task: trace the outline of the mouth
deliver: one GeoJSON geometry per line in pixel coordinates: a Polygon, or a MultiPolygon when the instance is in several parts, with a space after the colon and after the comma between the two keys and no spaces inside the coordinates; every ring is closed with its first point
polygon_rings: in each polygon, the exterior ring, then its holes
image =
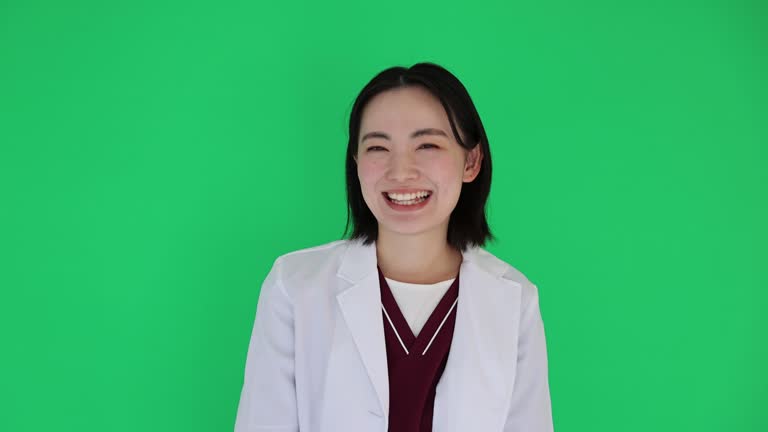
{"type": "Polygon", "coordinates": [[[390,198],[388,194],[384,191],[382,194],[384,198],[388,203],[390,207],[396,210],[414,210],[419,209],[425,206],[429,201],[433,194],[433,191],[426,191],[427,195],[420,197],[416,197],[412,199],[406,200],[398,200],[390,198]]]}

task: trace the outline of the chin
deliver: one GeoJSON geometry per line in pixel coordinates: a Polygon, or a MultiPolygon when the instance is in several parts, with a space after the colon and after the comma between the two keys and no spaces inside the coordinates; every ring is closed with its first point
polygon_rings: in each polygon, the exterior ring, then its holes
{"type": "Polygon", "coordinates": [[[380,232],[383,229],[394,234],[405,235],[415,235],[431,231],[438,228],[439,224],[412,223],[403,223],[383,224],[379,222],[380,232]]]}

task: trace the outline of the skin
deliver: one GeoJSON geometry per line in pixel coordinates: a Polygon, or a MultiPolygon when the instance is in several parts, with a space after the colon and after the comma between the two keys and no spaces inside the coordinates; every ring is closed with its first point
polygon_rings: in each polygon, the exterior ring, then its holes
{"type": "Polygon", "coordinates": [[[481,146],[477,145],[470,151],[460,146],[453,136],[447,114],[439,100],[422,87],[405,87],[380,93],[369,102],[363,111],[357,152],[355,159],[364,200],[378,221],[379,234],[376,243],[378,265],[386,277],[407,283],[430,284],[456,277],[462,260],[462,253],[448,244],[447,233],[449,218],[459,199],[462,183],[473,181],[479,173],[482,159],[481,146]],[[429,190],[433,193],[426,206],[420,210],[408,212],[391,209],[382,193],[398,189],[429,190]],[[432,133],[412,137],[413,132],[423,129],[438,129],[444,134],[432,133]]]}

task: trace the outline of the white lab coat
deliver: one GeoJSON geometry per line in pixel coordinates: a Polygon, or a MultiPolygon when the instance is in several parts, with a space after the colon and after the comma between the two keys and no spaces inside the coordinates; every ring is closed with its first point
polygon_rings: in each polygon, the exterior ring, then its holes
{"type": "MultiPolygon", "coordinates": [[[[364,246],[360,240],[339,240],[319,246],[288,253],[277,258],[262,285],[245,364],[244,380],[235,421],[235,432],[277,431],[326,432],[387,432],[389,411],[388,372],[375,244],[364,246]]],[[[471,248],[463,253],[454,333],[446,366],[436,389],[432,429],[437,432],[553,432],[544,326],[540,312],[537,287],[518,270],[481,248],[471,248]]]]}

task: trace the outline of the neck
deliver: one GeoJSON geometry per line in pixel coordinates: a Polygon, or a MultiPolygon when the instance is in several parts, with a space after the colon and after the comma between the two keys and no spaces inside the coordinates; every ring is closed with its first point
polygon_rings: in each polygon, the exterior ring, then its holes
{"type": "Polygon", "coordinates": [[[431,284],[450,279],[456,277],[463,258],[461,252],[447,243],[445,230],[439,231],[427,232],[416,235],[404,235],[382,230],[380,226],[379,234],[376,243],[376,249],[378,265],[385,277],[407,283],[422,284],[431,284]]]}

